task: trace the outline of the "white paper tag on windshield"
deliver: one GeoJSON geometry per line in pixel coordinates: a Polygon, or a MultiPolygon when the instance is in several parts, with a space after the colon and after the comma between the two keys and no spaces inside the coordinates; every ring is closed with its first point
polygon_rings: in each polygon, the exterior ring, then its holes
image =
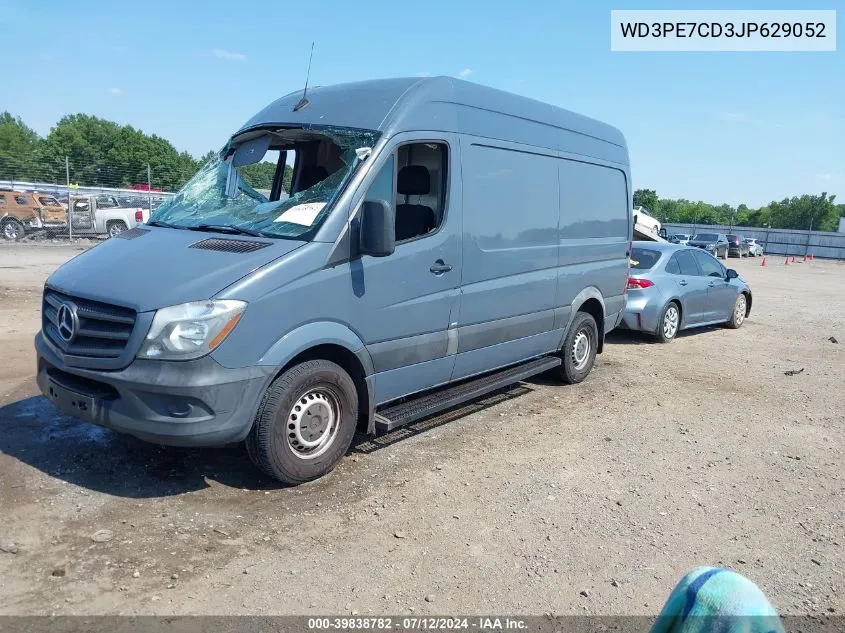
{"type": "Polygon", "coordinates": [[[285,222],[292,223],[304,226],[310,226],[314,221],[316,217],[326,204],[325,202],[314,202],[297,205],[286,210],[275,219],[274,222],[285,222]]]}

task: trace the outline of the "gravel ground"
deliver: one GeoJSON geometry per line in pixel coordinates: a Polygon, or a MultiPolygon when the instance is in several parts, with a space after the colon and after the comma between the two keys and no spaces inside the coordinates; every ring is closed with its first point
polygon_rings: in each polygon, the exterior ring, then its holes
{"type": "Polygon", "coordinates": [[[451,614],[456,613],[655,614],[677,579],[692,566],[718,563],[752,577],[784,615],[845,612],[843,549],[845,542],[845,415],[842,408],[845,374],[845,265],[831,261],[783,266],[782,260],[730,260],[755,291],[752,315],[739,331],[713,327],[685,334],[666,346],[632,334],[614,333],[589,379],[570,388],[541,377],[453,412],[370,442],[362,436],[331,476],[296,488],[284,488],[256,473],[241,448],[193,450],[156,447],[60,416],[35,390],[32,339],[39,327],[40,289],[48,273],[84,245],[0,245],[0,316],[5,325],[0,391],[0,614],[451,614]]]}

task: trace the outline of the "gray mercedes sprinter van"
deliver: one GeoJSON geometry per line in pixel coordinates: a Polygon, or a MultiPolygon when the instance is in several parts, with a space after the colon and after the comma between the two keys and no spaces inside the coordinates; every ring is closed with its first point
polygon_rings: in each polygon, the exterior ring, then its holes
{"type": "Polygon", "coordinates": [[[44,288],[42,329],[36,337],[39,387],[63,413],[156,443],[200,446],[245,441],[250,457],[263,471],[284,482],[299,483],[327,474],[348,449],[357,427],[381,433],[538,373],[553,369],[565,383],[579,383],[589,372],[608,332],[619,323],[625,303],[633,209],[627,144],[618,129],[555,107],[451,77],[379,80],[316,88],[282,97],[250,119],[204,167],[145,224],[122,233],[71,259],[50,276],[44,288]],[[268,196],[248,186],[243,169],[272,155],[277,173],[268,196]],[[286,188],[285,165],[293,166],[286,188]]]}

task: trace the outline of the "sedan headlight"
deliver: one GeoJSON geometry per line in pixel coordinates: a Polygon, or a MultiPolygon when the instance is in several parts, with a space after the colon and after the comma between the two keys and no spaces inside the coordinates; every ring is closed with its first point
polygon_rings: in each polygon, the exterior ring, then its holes
{"type": "Polygon", "coordinates": [[[191,302],[159,309],[156,313],[146,338],[138,354],[138,358],[173,360],[186,360],[198,358],[209,353],[221,343],[235,327],[247,305],[245,302],[233,300],[211,300],[207,301],[191,302]]]}
{"type": "Polygon", "coordinates": [[[713,250],[715,249],[715,245],[713,244],[707,244],[706,246],[706,250],[713,250]]]}

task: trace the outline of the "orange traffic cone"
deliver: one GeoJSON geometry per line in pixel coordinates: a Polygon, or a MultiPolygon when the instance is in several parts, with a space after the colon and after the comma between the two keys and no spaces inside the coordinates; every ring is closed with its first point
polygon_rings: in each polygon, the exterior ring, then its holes
{"type": "Polygon", "coordinates": [[[786,256],[784,264],[787,265],[789,264],[789,258],[787,257],[786,256]]]}
{"type": "Polygon", "coordinates": [[[814,262],[814,256],[812,253],[810,256],[811,260],[811,262],[814,262]]]}
{"type": "Polygon", "coordinates": [[[796,257],[794,256],[792,256],[792,263],[796,263],[796,257]]]}
{"type": "Polygon", "coordinates": [[[761,267],[765,267],[766,265],[766,258],[764,257],[762,258],[761,267]]]}
{"type": "Polygon", "coordinates": [[[806,262],[807,261],[807,257],[805,254],[803,257],[803,262],[806,262]]]}

